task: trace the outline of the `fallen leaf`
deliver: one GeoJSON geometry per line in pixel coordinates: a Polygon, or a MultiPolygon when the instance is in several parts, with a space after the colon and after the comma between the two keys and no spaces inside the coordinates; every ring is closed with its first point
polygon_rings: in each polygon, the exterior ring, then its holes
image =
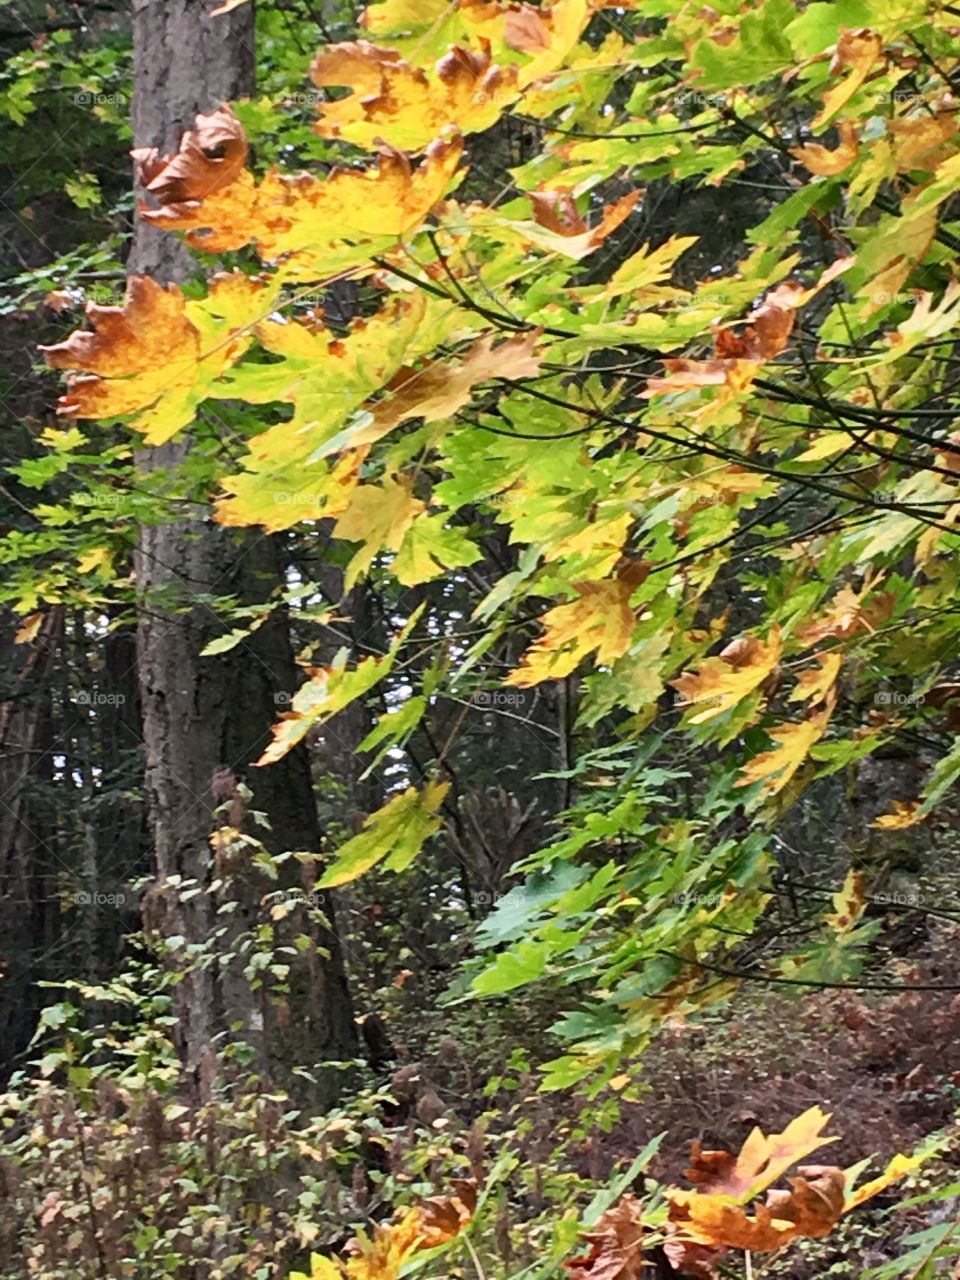
{"type": "Polygon", "coordinates": [[[643,1243],[644,1232],[641,1220],[641,1204],[632,1194],[626,1194],[616,1204],[601,1215],[590,1230],[579,1233],[589,1247],[585,1254],[563,1264],[569,1273],[569,1280],[639,1280],[644,1270],[643,1243]]]}

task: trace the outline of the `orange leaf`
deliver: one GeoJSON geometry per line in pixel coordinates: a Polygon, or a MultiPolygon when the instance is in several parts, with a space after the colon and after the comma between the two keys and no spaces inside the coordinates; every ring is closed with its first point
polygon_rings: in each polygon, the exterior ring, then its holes
{"type": "Polygon", "coordinates": [[[316,131],[325,137],[343,139],[369,149],[385,138],[390,145],[416,152],[438,137],[452,124],[465,133],[488,129],[520,94],[517,66],[500,66],[492,62],[488,40],[476,51],[454,45],[435,65],[431,76],[396,53],[363,40],[328,45],[314,58],[310,78],[319,87],[345,86],[353,91],[347,96],[320,105],[316,131]]]}
{"type": "Polygon", "coordinates": [[[735,786],[742,787],[761,780],[768,795],[775,795],[782,791],[809,754],[809,750],[823,735],[826,729],[836,701],[835,694],[830,696],[823,710],[800,722],[782,724],[768,731],[770,736],[777,744],[777,748],[756,755],[744,769],[735,786]]]}
{"type": "Polygon", "coordinates": [[[819,144],[811,144],[791,149],[791,154],[797,159],[813,174],[819,176],[834,176],[844,171],[856,160],[859,150],[859,130],[853,123],[845,121],[838,126],[840,145],[836,150],[830,150],[819,144]]]}
{"type": "Polygon", "coordinates": [[[880,35],[868,29],[842,29],[830,68],[831,72],[847,69],[851,73],[828,91],[823,100],[822,110],[813,122],[813,128],[818,129],[827,123],[853,96],[864,82],[876,62],[880,59],[883,45],[880,35]]]}
{"type": "Polygon", "coordinates": [[[165,288],[147,277],[129,277],[124,307],[87,304],[86,316],[94,324],[94,331],[77,330],[62,343],[42,348],[50,365],[72,371],[57,411],[70,417],[99,418],[137,414],[131,425],[145,434],[148,443],[161,444],[192,420],[196,407],[212,383],[242,356],[252,340],[247,330],[257,313],[257,299],[270,297],[269,287],[238,272],[215,277],[207,298],[187,300],[175,284],[165,288]]]}
{"type": "Polygon", "coordinates": [[[838,591],[826,613],[817,620],[806,623],[797,629],[797,636],[804,644],[815,645],[828,638],[848,639],[863,632],[871,633],[891,615],[894,602],[893,596],[886,593],[874,597],[867,606],[863,603],[870,590],[866,587],[858,594],[848,585],[838,591]]]}
{"type": "Polygon", "coordinates": [[[789,1179],[792,1190],[773,1190],[768,1193],[766,1203],[757,1205],[752,1217],[741,1207],[720,1196],[669,1190],[671,1223],[684,1235],[692,1237],[694,1241],[714,1247],[771,1252],[800,1237],[819,1238],[830,1233],[844,1209],[845,1175],[839,1168],[815,1166],[801,1169],[800,1176],[789,1179]]]}
{"type": "Polygon", "coordinates": [[[920,812],[920,802],[915,800],[905,801],[894,799],[893,804],[893,810],[878,817],[870,825],[874,828],[884,830],[902,830],[913,826],[924,819],[920,812]]]}
{"type": "Polygon", "coordinates": [[[690,718],[691,723],[700,724],[716,717],[731,709],[761,685],[776,668],[781,654],[780,629],[774,625],[766,642],[754,636],[742,637],[728,645],[719,656],[705,659],[700,663],[696,673],[686,672],[670,683],[681,696],[680,707],[700,707],[690,718]]]}
{"type": "Polygon", "coordinates": [[[369,261],[369,242],[400,238],[416,228],[443,195],[460,162],[462,143],[458,135],[431,143],[417,170],[403,153],[382,144],[378,168],[334,170],[322,180],[306,174],[290,176],[271,170],[259,184],[242,166],[231,168],[229,181],[218,181],[200,195],[195,158],[186,141],[195,135],[187,134],[179,156],[165,161],[140,152],[140,179],[161,202],[160,209],[140,208],[141,218],[164,229],[185,231],[190,246],[213,254],[233,251],[253,242],[262,261],[285,259],[289,277],[317,279],[369,261]]]}
{"type": "Polygon", "coordinates": [[[446,1243],[455,1238],[471,1222],[477,1204],[477,1185],[474,1180],[454,1179],[453,1184],[455,1195],[429,1197],[419,1206],[424,1248],[433,1248],[446,1243]]]}
{"type": "Polygon", "coordinates": [[[815,1150],[838,1139],[824,1136],[822,1130],[831,1117],[815,1105],[792,1121],[782,1133],[768,1136],[755,1127],[736,1156],[726,1151],[702,1151],[698,1142],[693,1143],[691,1165],[685,1175],[705,1194],[729,1197],[739,1203],[745,1203],[783,1174],[789,1167],[815,1150]]]}
{"type": "Polygon", "coordinates": [[[520,687],[530,687],[546,679],[558,679],[570,674],[588,653],[595,651],[597,663],[609,664],[626,652],[632,638],[636,618],[629,604],[630,596],[649,571],[645,564],[630,564],[613,579],[573,583],[578,596],[575,601],[554,607],[543,616],[545,634],[529,648],[523,656],[520,667],[508,676],[504,683],[520,687]]]}
{"type": "Polygon", "coordinates": [[[492,335],[476,341],[460,362],[433,361],[416,370],[404,369],[389,385],[389,396],[368,407],[374,421],[351,434],[351,444],[358,445],[372,443],[387,434],[396,426],[409,419],[422,418],[428,422],[446,419],[470,401],[473,385],[496,378],[517,379],[536,375],[540,367],[540,357],[533,352],[540,333],[533,331],[510,338],[495,347],[492,335]]]}
{"type": "Polygon", "coordinates": [[[627,1194],[600,1216],[592,1229],[579,1233],[589,1246],[587,1254],[563,1264],[570,1274],[569,1280],[640,1280],[645,1265],[643,1255],[643,1229],[641,1221],[641,1205],[632,1194],[627,1194]]]}
{"type": "Polygon", "coordinates": [[[164,204],[204,199],[215,192],[234,183],[244,169],[247,157],[247,141],[241,124],[230,107],[226,106],[208,115],[197,115],[194,130],[184,133],[178,154],[161,156],[156,148],[139,148],[131,153],[138,167],[139,180],[146,190],[164,204]]]}

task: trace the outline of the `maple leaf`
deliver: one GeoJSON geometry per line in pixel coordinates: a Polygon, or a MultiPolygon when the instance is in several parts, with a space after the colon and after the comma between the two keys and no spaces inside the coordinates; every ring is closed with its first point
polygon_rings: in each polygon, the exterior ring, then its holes
{"type": "Polygon", "coordinates": [[[892,811],[878,816],[870,825],[876,829],[887,830],[902,830],[913,826],[922,821],[924,816],[921,812],[921,805],[919,801],[912,800],[906,801],[894,799],[892,811]]]}
{"type": "Polygon", "coordinates": [[[533,223],[510,221],[506,225],[522,234],[523,238],[548,251],[555,252],[578,261],[595,251],[614,230],[624,222],[644,194],[642,190],[635,190],[622,196],[612,204],[605,205],[602,218],[595,227],[590,228],[577,210],[570,192],[562,188],[530,193],[534,214],[533,223]]]}
{"type": "Polygon", "coordinates": [[[245,527],[260,525],[269,532],[281,531],[300,522],[338,516],[347,508],[353,490],[359,482],[361,469],[367,449],[345,451],[332,465],[324,459],[308,464],[295,460],[279,468],[273,468],[267,473],[253,466],[247,470],[225,478],[222,483],[227,492],[216,500],[215,518],[218,523],[228,526],[245,527]]]}
{"type": "Polygon", "coordinates": [[[542,619],[546,633],[525,651],[520,666],[506,678],[505,683],[520,687],[530,687],[547,679],[558,679],[570,674],[587,654],[596,651],[596,662],[607,665],[626,652],[633,636],[635,617],[629,603],[632,593],[647,575],[648,566],[638,563],[626,566],[622,572],[610,579],[573,583],[578,599],[549,610],[542,619]]]}
{"type": "Polygon", "coordinates": [[[782,649],[779,626],[774,625],[766,642],[749,635],[732,642],[716,657],[703,659],[695,673],[686,672],[670,683],[682,697],[680,707],[700,707],[689,718],[691,724],[704,723],[730,710],[766,681],[778,665],[782,649]]]}
{"type": "Polygon", "coordinates": [[[334,888],[353,881],[382,861],[385,869],[399,873],[409,866],[428,837],[440,829],[441,819],[437,812],[450,786],[449,782],[430,781],[421,791],[412,786],[393,797],[383,806],[367,818],[363,830],[336,851],[335,859],[319,882],[321,888],[334,888]]]}
{"type": "Polygon", "coordinates": [[[739,787],[747,786],[759,781],[763,783],[764,791],[771,796],[781,792],[807,757],[810,749],[823,735],[828,725],[836,700],[834,695],[828,701],[824,709],[799,722],[783,724],[766,732],[778,744],[775,749],[756,755],[743,770],[735,785],[739,787]]]}
{"type": "Polygon", "coordinates": [[[831,72],[849,69],[849,74],[825,94],[821,111],[813,121],[812,128],[818,129],[830,121],[855,94],[881,56],[883,47],[881,37],[869,29],[842,29],[836,45],[830,67],[831,72]]]}
{"type": "Polygon", "coordinates": [[[791,149],[791,154],[797,159],[813,174],[819,176],[834,176],[844,171],[856,160],[859,150],[860,129],[851,122],[844,121],[837,127],[841,145],[833,151],[818,144],[809,144],[791,149]]]}
{"type": "Polygon", "coordinates": [[[148,277],[129,277],[124,307],[87,304],[86,313],[95,330],[79,330],[59,344],[42,348],[49,364],[70,370],[66,392],[59,401],[58,413],[69,417],[94,418],[133,415],[130,425],[144,434],[149,444],[162,444],[193,419],[198,404],[212,391],[213,384],[248,348],[253,338],[248,331],[259,307],[269,307],[272,289],[238,272],[215,277],[207,298],[187,300],[175,284],[164,288],[148,277]]]}
{"type": "Polygon", "coordinates": [[[28,616],[20,624],[14,636],[14,644],[18,645],[31,642],[36,638],[40,631],[46,615],[41,611],[28,616]]]}
{"type": "Polygon", "coordinates": [[[413,495],[413,475],[386,478],[383,485],[361,484],[353,490],[349,505],[339,518],[334,531],[338,538],[363,543],[348,565],[344,580],[345,589],[349,590],[359,575],[368,568],[377,554],[384,550],[398,551],[415,518],[425,510],[425,504],[413,495]]]}
{"type": "Polygon", "coordinates": [[[816,645],[828,638],[846,640],[862,633],[873,633],[879,625],[890,617],[894,604],[894,597],[888,593],[876,594],[868,604],[864,602],[873,587],[865,586],[859,594],[849,586],[844,586],[837,592],[827,612],[819,618],[803,624],[797,628],[797,637],[803,644],[816,645]]]}
{"type": "Polygon", "coordinates": [[[521,2],[505,7],[492,0],[462,0],[454,7],[445,0],[382,0],[363,11],[361,26],[407,57],[423,60],[444,52],[452,45],[465,45],[488,41],[498,63],[519,62],[519,86],[526,87],[552,73],[568,58],[589,21],[592,9],[604,6],[588,4],[587,0],[559,0],[548,8],[521,2]]]}
{"type": "Polygon", "coordinates": [[[474,1179],[453,1179],[454,1195],[427,1197],[419,1206],[423,1247],[430,1249],[447,1243],[461,1233],[470,1223],[476,1210],[478,1189],[474,1179]]]}
{"type": "Polygon", "coordinates": [[[393,49],[383,49],[364,40],[329,45],[314,58],[310,77],[318,87],[344,86],[353,90],[348,96],[319,106],[320,118],[315,127],[320,136],[343,139],[369,149],[381,139],[402,150],[419,151],[453,124],[463,133],[488,129],[521,93],[516,66],[499,66],[492,61],[488,40],[476,51],[454,45],[435,65],[432,78],[393,49]]]}
{"type": "Polygon", "coordinates": [[[893,140],[893,150],[898,170],[904,172],[916,169],[932,171],[952,153],[944,145],[954,137],[958,129],[958,122],[951,112],[941,111],[933,117],[909,118],[900,118],[889,121],[887,128],[893,140]]]}
{"type": "Polygon", "coordinates": [[[352,1254],[346,1262],[312,1254],[309,1273],[292,1272],[288,1280],[397,1280],[406,1263],[417,1253],[449,1242],[469,1225],[476,1207],[477,1189],[475,1181],[454,1179],[455,1195],[431,1197],[402,1214],[396,1222],[376,1225],[372,1238],[361,1232],[347,1245],[352,1254]]]}
{"type": "Polygon", "coordinates": [[[819,1238],[830,1233],[843,1212],[845,1181],[843,1170],[831,1167],[814,1166],[801,1168],[798,1176],[789,1179],[791,1190],[770,1190],[766,1203],[757,1205],[752,1217],[740,1205],[731,1203],[720,1196],[669,1190],[671,1224],[695,1241],[714,1248],[772,1252],[800,1237],[819,1238]]]}
{"type": "Polygon", "coordinates": [[[641,1203],[631,1194],[627,1194],[599,1217],[592,1229],[578,1233],[589,1246],[587,1254],[564,1263],[564,1267],[569,1271],[569,1280],[639,1280],[644,1269],[643,1246],[644,1233],[641,1218],[641,1203]]]}
{"type": "Polygon", "coordinates": [[[387,387],[389,395],[369,406],[372,421],[351,434],[351,444],[372,444],[408,419],[418,418],[431,422],[449,418],[470,401],[474,385],[494,378],[517,379],[535,376],[540,370],[541,357],[534,352],[540,331],[530,331],[494,345],[494,335],[488,335],[478,340],[459,361],[432,361],[417,369],[403,368],[387,387]]]}
{"type": "Polygon", "coordinates": [[[902,1153],[894,1154],[883,1172],[875,1178],[855,1189],[851,1187],[851,1171],[847,1171],[846,1179],[848,1186],[844,1207],[844,1211],[850,1211],[889,1188],[893,1184],[912,1174],[918,1169],[935,1153],[936,1148],[933,1144],[909,1156],[902,1153]]]}
{"type": "Polygon", "coordinates": [[[842,653],[834,651],[815,654],[819,666],[802,670],[797,674],[797,686],[789,693],[788,701],[808,700],[815,704],[826,699],[836,684],[842,664],[842,653]]]}
{"type": "Polygon", "coordinates": [[[795,324],[795,313],[834,279],[855,264],[852,257],[839,258],[823,272],[814,287],[808,288],[793,280],[784,281],[767,295],[761,304],[750,313],[746,326],[739,335],[730,327],[719,328],[714,335],[715,359],[702,361],[679,357],[663,360],[669,376],[665,378],[648,378],[644,398],[658,394],[708,386],[722,387],[721,402],[744,391],[753,381],[763,364],[781,354],[786,348],[795,324]]]}
{"type": "Polygon", "coordinates": [[[148,192],[164,204],[172,204],[202,200],[235,182],[245,167],[248,151],[246,136],[240,122],[231,108],[226,106],[209,114],[196,116],[195,129],[185,132],[177,154],[161,156],[156,148],[134,149],[131,154],[137,164],[139,181],[148,192]]]}
{"type": "Polygon", "coordinates": [[[705,1152],[697,1141],[693,1142],[690,1167],[685,1171],[686,1177],[705,1195],[726,1197],[740,1204],[747,1202],[781,1176],[794,1164],[822,1146],[837,1141],[835,1137],[824,1136],[823,1131],[831,1116],[815,1105],[796,1118],[779,1134],[767,1135],[757,1126],[751,1131],[737,1155],[722,1150],[705,1152]]]}
{"type": "Polygon", "coordinates": [[[315,725],[320,725],[372,688],[392,670],[397,654],[424,610],[422,605],[416,609],[384,655],[363,657],[352,670],[343,664],[308,669],[309,680],[293,694],[290,710],[282,715],[273,728],[273,740],[255,763],[258,768],[276,763],[300,742],[315,725]]]}
{"type": "Polygon", "coordinates": [[[738,1157],[726,1152],[695,1152],[694,1168],[687,1174],[700,1182],[700,1189],[692,1192],[673,1187],[667,1188],[670,1234],[664,1252],[682,1273],[714,1280],[717,1263],[729,1248],[770,1253],[799,1238],[820,1238],[830,1233],[842,1215],[917,1169],[930,1154],[930,1150],[911,1157],[897,1155],[880,1176],[856,1191],[850,1189],[852,1173],[833,1166],[799,1166],[798,1175],[787,1179],[790,1189],[768,1188],[764,1203],[754,1205],[752,1215],[744,1207],[753,1195],[764,1189],[806,1153],[832,1140],[819,1133],[828,1117],[814,1107],[775,1138],[767,1139],[755,1129],[738,1157]]]}
{"type": "Polygon", "coordinates": [[[841,889],[832,898],[834,911],[824,917],[826,923],[837,933],[843,935],[850,933],[858,922],[867,906],[866,887],[866,878],[863,871],[851,869],[848,873],[841,889]]]}
{"type": "Polygon", "coordinates": [[[413,231],[442,197],[459,165],[463,141],[455,130],[448,138],[433,140],[416,170],[404,153],[384,144],[378,145],[379,163],[374,169],[333,169],[323,180],[307,174],[287,175],[272,169],[259,184],[242,165],[226,183],[213,186],[203,195],[180,195],[178,185],[182,152],[157,171],[156,162],[140,170],[140,180],[162,201],[159,209],[140,208],[142,219],[163,229],[185,231],[189,245],[208,253],[227,253],[251,242],[264,262],[283,261],[287,278],[319,279],[368,262],[372,253],[413,231]]]}
{"type": "Polygon", "coordinates": [[[249,441],[248,469],[274,471],[300,460],[314,460],[342,450],[361,448],[358,428],[341,431],[352,413],[376,390],[393,379],[424,327],[429,329],[428,306],[422,293],[410,298],[394,294],[374,316],[354,319],[346,336],[336,336],[322,325],[269,319],[261,321],[254,330],[263,348],[281,359],[267,366],[260,364],[244,366],[223,379],[219,387],[226,399],[243,398],[250,403],[288,402],[295,407],[291,420],[278,423],[249,441]]]}

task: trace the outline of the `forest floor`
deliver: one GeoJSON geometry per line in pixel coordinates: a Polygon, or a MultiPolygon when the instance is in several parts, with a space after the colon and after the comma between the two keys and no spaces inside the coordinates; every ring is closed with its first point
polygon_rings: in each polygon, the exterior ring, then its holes
{"type": "MultiPolygon", "coordinates": [[[[639,1102],[621,1100],[609,1124],[584,1124],[579,1102],[561,1095],[538,1093],[535,1073],[509,1077],[503,1095],[483,1093],[494,1061],[503,1066],[509,1053],[495,1047],[503,1028],[478,1037],[474,1062],[462,1039],[453,1055],[449,1034],[422,1056],[422,1072],[456,1124],[471,1125],[478,1114],[500,1105],[505,1134],[531,1166],[556,1147],[557,1133],[567,1131],[567,1160],[584,1175],[602,1181],[629,1163],[657,1133],[666,1135],[649,1171],[652,1178],[681,1185],[692,1141],[697,1140],[706,1148],[738,1149],[754,1125],[775,1133],[808,1108],[818,1104],[833,1117],[827,1130],[839,1139],[813,1161],[849,1166],[874,1155],[873,1172],[897,1152],[912,1152],[931,1131],[945,1133],[945,1149],[917,1178],[913,1194],[954,1181],[960,1162],[960,924],[914,912],[900,918],[881,938],[891,985],[942,989],[856,991],[833,988],[795,993],[752,986],[695,1023],[676,1022],[628,1069],[644,1083],[639,1102]]],[[[784,1280],[818,1280],[825,1276],[854,1277],[904,1252],[903,1237],[955,1211],[960,1199],[912,1207],[896,1186],[847,1218],[827,1240],[804,1242],[778,1258],[754,1262],[752,1274],[784,1280]]],[[[554,1170],[536,1177],[537,1194],[516,1209],[535,1218],[543,1206],[554,1170]]]]}

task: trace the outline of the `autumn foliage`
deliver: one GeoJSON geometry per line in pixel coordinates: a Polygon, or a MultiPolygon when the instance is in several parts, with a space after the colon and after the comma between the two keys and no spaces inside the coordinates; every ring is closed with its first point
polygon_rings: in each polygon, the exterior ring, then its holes
{"type": "MultiPolygon", "coordinates": [[[[201,292],[130,278],[123,306],[88,305],[86,326],[45,350],[66,377],[52,449],[76,449],[70,428],[97,419],[140,448],[195,436],[217,451],[205,498],[223,527],[330,536],[343,560],[343,592],[374,581],[390,596],[377,652],[301,653],[300,680],[255,765],[269,769],[359,698],[376,718],[360,753],[404,759],[402,779],[324,856],[318,883],[337,888],[375,869],[402,874],[440,831],[458,780],[449,759],[477,695],[494,689],[562,705],[564,808],[481,928],[464,989],[484,999],[543,983],[575,1006],[552,1030],[563,1043],[544,1069],[545,1088],[605,1089],[669,1019],[679,1025],[751,984],[854,986],[876,957],[884,840],[936,822],[960,772],[955,670],[960,502],[955,364],[960,308],[956,199],[959,184],[957,9],[929,0],[843,4],[501,3],[496,0],[382,0],[365,9],[356,36],[318,49],[308,72],[318,92],[313,130],[331,161],[307,173],[256,164],[237,107],[200,115],[174,155],[137,152],[144,219],[208,255],[232,255],[201,292]],[[916,782],[887,798],[855,849],[828,832],[845,865],[793,931],[773,917],[784,816],[816,788],[855,787],[865,761],[917,748],[924,750],[916,782]],[[229,448],[202,415],[241,406],[229,448]],[[347,282],[356,293],[352,319],[336,317],[327,297],[347,282]],[[436,742],[430,717],[437,704],[457,708],[452,732],[436,742]],[[422,770],[402,755],[418,731],[429,741],[422,770]]],[[[765,1253],[830,1232],[843,1214],[908,1169],[902,1162],[857,1192],[843,1169],[800,1163],[824,1144],[825,1115],[814,1107],[778,1136],[755,1131],[739,1154],[695,1151],[687,1189],[668,1188],[666,1219],[647,1221],[643,1194],[626,1194],[588,1229],[570,1280],[631,1280],[658,1250],[680,1274],[712,1277],[725,1250],[765,1253]]],[[[472,1204],[464,1195],[381,1228],[344,1263],[315,1259],[312,1280],[391,1278],[407,1258],[466,1227],[472,1204]]],[[[19,603],[26,614],[67,594],[54,575],[19,603]]],[[[111,530],[83,542],[81,566],[110,562],[111,530]]]]}

